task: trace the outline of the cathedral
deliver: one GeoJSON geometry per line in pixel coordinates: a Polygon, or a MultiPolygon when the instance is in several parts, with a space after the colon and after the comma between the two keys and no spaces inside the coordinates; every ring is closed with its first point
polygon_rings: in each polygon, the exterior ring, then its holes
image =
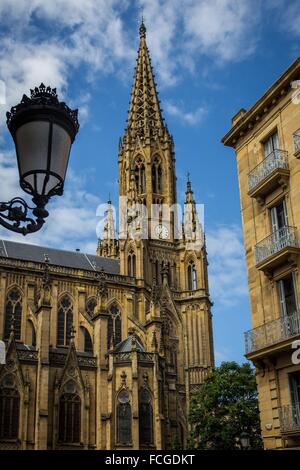
{"type": "Polygon", "coordinates": [[[190,179],[188,178],[183,218],[174,211],[162,210],[177,206],[174,142],[163,118],[146,41],[146,29],[143,21],[139,28],[140,41],[126,129],[119,143],[118,161],[120,201],[126,201],[125,210],[120,209],[123,221],[117,233],[112,203],[108,201],[102,237],[98,240],[97,253],[93,255],[0,240],[0,339],[5,342],[6,362],[0,366],[0,449],[63,449],[134,450],[186,449],[189,430],[188,415],[192,395],[201,385],[214,366],[211,302],[209,294],[205,237],[199,222],[190,179]]]}

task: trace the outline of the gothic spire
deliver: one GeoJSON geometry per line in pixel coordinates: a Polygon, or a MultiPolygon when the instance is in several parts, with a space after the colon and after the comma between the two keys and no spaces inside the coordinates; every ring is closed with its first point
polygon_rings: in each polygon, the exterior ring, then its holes
{"type": "Polygon", "coordinates": [[[112,203],[109,195],[107,204],[107,208],[105,212],[105,218],[103,230],[103,235],[101,240],[99,239],[98,243],[97,254],[101,256],[114,257],[118,257],[118,245],[116,237],[115,226],[114,213],[112,203]]]}
{"type": "Polygon", "coordinates": [[[196,242],[201,244],[202,238],[202,231],[201,226],[199,222],[198,215],[193,193],[192,186],[189,173],[188,172],[187,179],[187,184],[185,204],[183,230],[186,243],[196,242]]]}
{"type": "Polygon", "coordinates": [[[150,57],[146,42],[146,29],[143,19],[139,29],[140,39],[140,43],[138,52],[137,63],[135,70],[134,81],[128,115],[128,123],[125,135],[126,134],[134,137],[138,136],[142,139],[146,137],[158,135],[163,136],[166,131],[166,126],[164,124],[157,91],[150,57]]]}

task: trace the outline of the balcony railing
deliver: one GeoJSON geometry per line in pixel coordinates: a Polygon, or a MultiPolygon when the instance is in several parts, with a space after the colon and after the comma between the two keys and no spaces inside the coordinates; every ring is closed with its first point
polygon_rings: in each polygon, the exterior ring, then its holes
{"type": "Polygon", "coordinates": [[[298,129],[293,135],[294,145],[295,153],[300,152],[300,129],[298,129]]]}
{"type": "Polygon", "coordinates": [[[300,309],[291,314],[287,315],[258,327],[245,333],[245,348],[246,354],[254,352],[282,341],[289,338],[300,334],[300,309]]]}
{"type": "Polygon", "coordinates": [[[287,247],[293,247],[297,248],[298,246],[295,227],[285,226],[275,231],[270,235],[258,243],[255,247],[255,253],[256,265],[263,261],[287,247]]]}
{"type": "Polygon", "coordinates": [[[279,412],[281,431],[284,432],[291,432],[295,431],[300,432],[300,404],[296,404],[298,405],[286,405],[279,408],[279,412]]]}
{"type": "Polygon", "coordinates": [[[279,149],[275,149],[260,163],[249,173],[248,178],[248,186],[249,192],[255,188],[275,170],[280,169],[288,170],[288,152],[279,149]]]}

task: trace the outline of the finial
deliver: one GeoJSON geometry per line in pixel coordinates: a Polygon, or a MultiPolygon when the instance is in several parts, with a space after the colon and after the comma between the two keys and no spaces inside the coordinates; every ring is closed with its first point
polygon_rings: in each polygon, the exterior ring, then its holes
{"type": "Polygon", "coordinates": [[[188,171],[187,176],[187,193],[190,192],[192,192],[190,177],[190,173],[188,171]]]}
{"type": "Polygon", "coordinates": [[[139,30],[140,36],[140,38],[145,38],[146,36],[146,26],[145,28],[143,13],[142,15],[141,22],[139,30]]]}
{"type": "Polygon", "coordinates": [[[74,324],[72,324],[70,334],[70,338],[72,343],[74,343],[75,334],[76,332],[74,324]]]}
{"type": "Polygon", "coordinates": [[[10,337],[12,338],[14,336],[14,332],[15,316],[13,312],[11,316],[10,329],[10,337]]]}
{"type": "Polygon", "coordinates": [[[108,197],[108,202],[106,203],[111,204],[111,198],[110,191],[108,197]]]}

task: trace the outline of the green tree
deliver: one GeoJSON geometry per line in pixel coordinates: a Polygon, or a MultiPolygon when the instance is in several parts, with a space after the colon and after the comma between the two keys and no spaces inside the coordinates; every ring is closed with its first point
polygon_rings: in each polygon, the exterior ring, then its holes
{"type": "Polygon", "coordinates": [[[232,450],[240,448],[239,443],[239,438],[244,431],[249,435],[251,449],[257,449],[262,448],[258,403],[258,397],[254,370],[246,363],[240,366],[235,362],[223,362],[206,380],[199,392],[195,393],[191,402],[190,419],[192,430],[190,438],[191,447],[202,449],[215,449],[232,450]]]}

